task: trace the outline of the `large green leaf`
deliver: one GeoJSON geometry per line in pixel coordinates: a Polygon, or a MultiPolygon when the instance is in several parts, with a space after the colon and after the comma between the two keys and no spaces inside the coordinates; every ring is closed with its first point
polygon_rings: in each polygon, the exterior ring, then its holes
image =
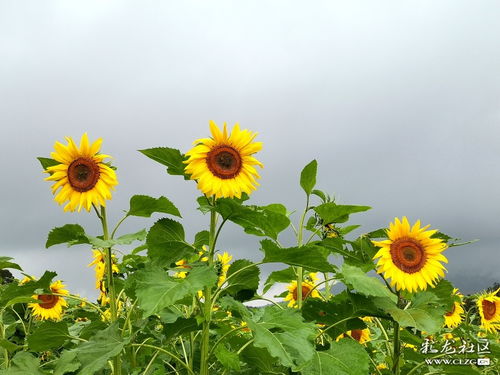
{"type": "Polygon", "coordinates": [[[0,296],[0,306],[5,306],[12,305],[16,303],[21,303],[30,301],[32,295],[36,293],[34,292],[39,289],[49,290],[50,283],[53,277],[57,275],[55,272],[46,271],[42,277],[38,280],[33,281],[29,282],[24,285],[18,285],[14,283],[9,284],[2,292],[0,296]]]}
{"type": "Polygon", "coordinates": [[[150,230],[147,236],[148,256],[162,264],[169,265],[174,262],[186,257],[195,253],[195,249],[185,241],[185,235],[183,227],[179,222],[167,218],[163,218],[156,222],[150,230]]]}
{"type": "Polygon", "coordinates": [[[44,351],[49,349],[61,347],[64,343],[69,337],[69,334],[67,324],[64,322],[55,322],[47,321],[43,323],[30,334],[27,339],[28,345],[29,348],[34,351],[44,351]]]}
{"type": "Polygon", "coordinates": [[[115,239],[105,240],[100,238],[87,235],[88,242],[97,248],[107,248],[112,247],[116,245],[127,245],[132,243],[136,241],[142,241],[147,237],[147,232],[144,228],[143,230],[133,233],[123,235],[115,239]]]}
{"type": "Polygon", "coordinates": [[[294,270],[291,266],[287,268],[279,271],[275,271],[271,272],[266,281],[264,285],[263,292],[266,293],[274,284],[278,282],[283,283],[288,283],[297,278],[297,276],[294,270]]]}
{"type": "Polygon", "coordinates": [[[254,320],[246,318],[246,321],[254,336],[254,346],[264,348],[284,366],[291,367],[294,371],[313,357],[314,349],[310,340],[314,335],[316,326],[312,323],[305,323],[299,312],[292,309],[281,309],[275,306],[266,306],[263,315],[254,320]]]}
{"type": "Polygon", "coordinates": [[[231,295],[240,301],[249,299],[254,295],[258,288],[260,271],[258,267],[248,260],[240,259],[231,264],[227,272],[228,284],[225,289],[225,292],[231,295]]]}
{"type": "Polygon", "coordinates": [[[17,264],[9,261],[14,258],[9,257],[1,256],[0,257],[0,270],[9,268],[12,269],[16,269],[22,271],[22,268],[17,264]]]}
{"type": "Polygon", "coordinates": [[[66,243],[70,246],[78,244],[82,244],[89,243],[84,230],[80,225],[76,224],[66,224],[66,225],[52,229],[49,233],[48,238],[46,242],[46,249],[54,245],[59,244],[66,243]]]}
{"type": "Polygon", "coordinates": [[[240,371],[240,364],[239,355],[235,352],[228,350],[222,342],[216,348],[214,352],[215,355],[221,364],[226,368],[230,370],[240,371]]]}
{"type": "Polygon", "coordinates": [[[300,184],[303,189],[307,195],[310,195],[316,183],[317,165],[317,160],[313,160],[304,167],[301,173],[300,180],[300,184]]]}
{"type": "Polygon", "coordinates": [[[144,149],[138,151],[146,156],[166,166],[167,166],[167,173],[173,175],[179,175],[184,176],[184,179],[189,180],[189,175],[185,174],[185,164],[182,162],[187,159],[179,150],[171,148],[165,147],[158,147],[156,148],[144,149]]]}
{"type": "Polygon", "coordinates": [[[215,210],[225,219],[233,222],[244,228],[245,232],[251,234],[259,236],[267,236],[276,240],[279,234],[290,225],[290,220],[283,211],[284,206],[275,204],[267,207],[250,206],[244,205],[240,202],[234,199],[225,198],[217,199],[215,210]]]}
{"type": "Polygon", "coordinates": [[[135,292],[139,306],[143,311],[145,317],[157,313],[161,310],[176,303],[187,296],[193,295],[206,286],[214,285],[217,279],[216,271],[211,267],[205,266],[193,267],[186,278],[184,279],[170,277],[161,267],[151,266],[135,273],[131,278],[135,286],[135,292]]]}
{"type": "Polygon", "coordinates": [[[274,262],[284,263],[290,265],[303,267],[310,271],[332,272],[336,269],[329,263],[327,259],[329,252],[326,248],[314,244],[306,245],[301,247],[281,248],[271,241],[266,239],[261,241],[261,248],[264,252],[265,256],[263,260],[264,263],[276,263],[274,262]]]}
{"type": "Polygon", "coordinates": [[[63,375],[69,372],[73,372],[77,370],[82,364],[76,359],[77,354],[75,351],[71,351],[65,350],[67,351],[63,351],[61,355],[57,361],[54,370],[54,375],[63,375]]]}
{"type": "Polygon", "coordinates": [[[71,351],[76,352],[76,356],[83,366],[78,375],[92,375],[106,366],[109,359],[113,358],[121,352],[124,346],[129,341],[122,338],[116,325],[112,325],[107,328],[99,332],[94,336],[89,339],[89,341],[81,344],[71,351]]]}
{"type": "Polygon", "coordinates": [[[0,375],[42,375],[47,374],[39,368],[39,359],[27,352],[21,351],[14,356],[11,361],[11,367],[4,370],[0,370],[0,375]]]}
{"type": "Polygon", "coordinates": [[[179,210],[175,206],[170,200],[163,196],[156,198],[144,195],[134,195],[130,200],[130,206],[129,210],[127,214],[131,216],[150,217],[154,213],[164,213],[176,216],[181,217],[179,210]]]}
{"type": "Polygon", "coordinates": [[[365,349],[358,343],[354,340],[350,339],[344,339],[337,342],[332,342],[330,349],[323,351],[316,351],[312,360],[305,366],[301,370],[301,375],[365,375],[369,373],[369,357],[365,349]]]}
{"type": "Polygon", "coordinates": [[[386,297],[394,300],[396,298],[382,282],[377,278],[368,276],[363,270],[355,266],[345,263],[344,263],[341,274],[339,274],[341,280],[351,288],[364,295],[378,297],[386,297]]]}
{"type": "Polygon", "coordinates": [[[314,211],[320,216],[324,224],[333,223],[342,223],[347,221],[350,214],[366,211],[372,207],[367,206],[345,205],[338,205],[333,202],[328,202],[315,207],[314,206],[314,211]]]}

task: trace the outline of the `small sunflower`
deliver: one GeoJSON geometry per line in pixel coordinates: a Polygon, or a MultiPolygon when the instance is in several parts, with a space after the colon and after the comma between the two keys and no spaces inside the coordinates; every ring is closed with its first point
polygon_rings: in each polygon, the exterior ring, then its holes
{"type": "Polygon", "coordinates": [[[217,285],[220,286],[224,283],[227,277],[227,272],[230,266],[230,263],[233,257],[226,252],[225,252],[221,255],[222,254],[217,254],[217,259],[215,263],[218,276],[218,280],[217,285]]]}
{"type": "MultiPolygon", "coordinates": [[[[103,287],[103,283],[105,275],[106,263],[105,259],[105,255],[102,251],[93,249],[93,261],[87,267],[95,266],[95,277],[96,279],[95,288],[101,290],[103,287]]],[[[119,269],[116,263],[116,257],[113,253],[112,258],[112,273],[118,273],[119,269]]]]}
{"type": "Polygon", "coordinates": [[[406,216],[401,221],[396,217],[394,223],[390,223],[390,226],[387,232],[388,240],[380,241],[372,241],[374,245],[380,247],[379,251],[375,254],[374,259],[380,258],[377,264],[377,273],[384,273],[384,278],[391,278],[391,286],[395,286],[397,290],[407,290],[414,293],[418,290],[426,290],[428,285],[434,286],[439,277],[444,277],[444,267],[440,262],[447,263],[447,259],[441,254],[448,246],[440,239],[430,237],[438,231],[436,230],[426,230],[429,226],[421,227],[419,219],[411,228],[406,216]]]}
{"type": "MultiPolygon", "coordinates": [[[[188,263],[185,259],[181,259],[175,263],[179,268],[191,269],[192,267],[186,264],[188,263]]],[[[186,278],[188,273],[187,271],[184,271],[180,272],[176,272],[174,275],[174,277],[181,278],[186,278]]]]}
{"type": "Polygon", "coordinates": [[[232,132],[228,135],[226,124],[224,124],[222,133],[214,121],[210,121],[211,138],[205,138],[194,141],[195,146],[186,153],[187,157],[185,171],[193,180],[197,180],[198,189],[208,196],[236,198],[240,198],[242,193],[250,194],[258,184],[255,178],[260,178],[254,165],[264,166],[256,159],[252,155],[262,149],[262,142],[252,142],[257,134],[245,129],[241,131],[238,123],[233,127],[232,132]]]}
{"type": "Polygon", "coordinates": [[[364,328],[366,329],[362,329],[350,330],[342,334],[337,337],[336,341],[338,341],[343,338],[348,337],[349,337],[357,341],[361,344],[365,344],[366,342],[370,341],[370,332],[368,328],[364,328]]]}
{"type": "Polygon", "coordinates": [[[500,298],[497,294],[500,292],[500,288],[495,291],[489,293],[485,293],[479,296],[476,302],[479,312],[481,319],[481,327],[488,332],[495,333],[500,331],[500,298]]]}
{"type": "MultiPolygon", "coordinates": [[[[302,281],[302,301],[309,297],[314,298],[320,298],[319,293],[315,287],[315,283],[318,279],[315,273],[310,273],[308,279],[310,280],[306,280],[302,281]]],[[[288,285],[287,290],[288,288],[288,293],[284,300],[289,302],[287,307],[298,307],[297,303],[298,295],[297,281],[295,280],[288,285]]]]}
{"type": "MultiPolygon", "coordinates": [[[[455,301],[452,306],[451,310],[444,315],[444,321],[445,319],[444,325],[449,328],[455,328],[462,322],[463,318],[464,310],[462,306],[462,301],[455,301]]],[[[462,295],[458,291],[458,289],[453,289],[453,294],[458,296],[462,299],[462,295]]]]}
{"type": "Polygon", "coordinates": [[[102,141],[101,137],[90,145],[86,132],[81,137],[79,148],[75,143],[71,137],[66,137],[68,144],[64,145],[57,141],[54,146],[55,152],[51,152],[51,157],[61,163],[47,168],[45,171],[51,175],[44,180],[56,182],[51,188],[53,194],[55,194],[54,200],[61,205],[67,201],[63,211],[81,211],[82,207],[89,211],[92,205],[105,206],[105,201],[111,199],[111,191],[118,182],[116,176],[115,171],[102,161],[110,156],[99,153],[100,148],[102,141]]]}
{"type": "MultiPolygon", "coordinates": [[[[32,314],[36,317],[42,320],[46,320],[51,319],[56,321],[61,319],[63,314],[63,307],[67,307],[67,302],[63,297],[51,294],[44,294],[40,295],[33,295],[32,298],[42,302],[36,303],[29,303],[28,307],[32,309],[32,314]]],[[[52,293],[64,295],[69,295],[68,291],[64,289],[65,285],[60,281],[55,281],[50,285],[50,289],[52,293]]]]}

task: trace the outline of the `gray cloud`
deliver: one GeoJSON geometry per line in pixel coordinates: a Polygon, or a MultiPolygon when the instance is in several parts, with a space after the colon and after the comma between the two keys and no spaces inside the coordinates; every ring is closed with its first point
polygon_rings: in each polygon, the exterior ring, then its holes
{"type": "MultiPolygon", "coordinates": [[[[1,2],[0,9],[0,120],[3,132],[0,163],[2,175],[1,253],[17,257],[28,272],[37,273],[47,268],[56,270],[74,288],[84,294],[92,291],[92,270],[81,267],[90,262],[90,251],[84,248],[42,250],[48,229],[69,222],[80,222],[96,234],[99,228],[91,214],[66,214],[51,200],[49,188],[34,157],[49,154],[54,141],[88,131],[91,138],[104,137],[103,151],[114,156],[121,182],[110,206],[111,219],[117,220],[132,194],[167,195],[180,207],[190,236],[202,229],[208,219],[195,211],[195,185],[165,174],[163,168],[138,153],[137,149],[165,145],[187,150],[194,139],[208,135],[208,120],[240,124],[258,132],[266,148],[258,155],[265,165],[259,190],[252,196],[256,203],[282,202],[292,210],[303,207],[303,197],[297,183],[301,167],[315,157],[320,163],[318,187],[335,194],[342,203],[371,205],[374,210],[352,217],[364,232],[387,225],[395,216],[407,215],[412,220],[419,218],[453,236],[482,240],[476,244],[448,250],[450,279],[467,292],[481,290],[500,278],[497,251],[500,201],[499,156],[500,36],[498,21],[500,5],[491,1],[347,2],[321,1],[307,4],[296,1],[251,2],[213,1],[209,3],[192,1],[138,3],[113,1],[1,2]]],[[[241,257],[259,259],[258,239],[249,239],[234,227],[224,233],[221,245],[241,257]]],[[[153,222],[135,220],[123,228],[133,230],[153,222]]]]}

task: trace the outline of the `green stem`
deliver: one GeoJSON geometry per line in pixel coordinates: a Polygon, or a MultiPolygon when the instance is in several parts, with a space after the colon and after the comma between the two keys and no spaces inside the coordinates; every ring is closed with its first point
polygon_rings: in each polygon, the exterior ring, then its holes
{"type": "MultiPolygon", "coordinates": [[[[400,326],[398,322],[394,320],[393,327],[394,331],[393,344],[393,365],[392,370],[394,375],[400,375],[400,358],[401,354],[400,333],[400,326]]],[[[396,293],[398,299],[397,302],[399,308],[401,304],[401,298],[399,292],[396,293]]]]}
{"type": "Polygon", "coordinates": [[[130,344],[133,346],[141,348],[141,347],[145,347],[157,350],[158,351],[162,352],[168,355],[178,362],[179,364],[187,370],[189,374],[194,375],[196,375],[184,362],[177,356],[171,352],[168,351],[160,347],[154,346],[155,345],[143,344],[130,344]]]}
{"type": "Polygon", "coordinates": [[[117,230],[120,226],[129,216],[127,213],[116,225],[111,234],[111,237],[109,238],[113,239],[115,234],[117,230]]]}
{"type": "MultiPolygon", "coordinates": [[[[4,368],[7,369],[9,368],[9,354],[7,349],[5,347],[3,351],[4,355],[4,368]]],[[[0,323],[0,340],[5,338],[5,332],[3,323],[0,323]]]]}
{"type": "MultiPolygon", "coordinates": [[[[209,375],[209,349],[210,344],[209,342],[212,307],[212,286],[207,286],[204,290],[204,302],[203,307],[204,315],[204,319],[202,331],[201,346],[200,371],[200,375],[209,375]]],[[[217,213],[214,208],[215,204],[215,197],[213,197],[211,201],[212,211],[211,209],[209,238],[209,244],[208,265],[213,266],[213,258],[215,250],[215,244],[217,233],[216,235],[217,213]]]]}
{"type": "MultiPolygon", "coordinates": [[[[302,307],[303,298],[302,291],[303,271],[303,267],[297,267],[297,306],[300,310],[302,307]]],[[[298,247],[301,247],[303,243],[303,229],[304,225],[305,217],[307,213],[309,204],[309,195],[307,195],[306,201],[306,205],[300,220],[297,235],[297,239],[298,247]]]]}
{"type": "MultiPolygon", "coordinates": [[[[117,305],[116,294],[113,277],[112,264],[112,251],[111,247],[105,248],[106,260],[106,270],[107,284],[109,292],[110,300],[111,322],[117,322],[117,305]]],[[[101,210],[100,215],[102,225],[103,233],[103,240],[105,241],[109,240],[108,224],[107,221],[106,210],[104,206],[101,206],[101,210]]],[[[121,362],[120,353],[117,356],[113,358],[113,375],[121,375],[121,362]]]]}

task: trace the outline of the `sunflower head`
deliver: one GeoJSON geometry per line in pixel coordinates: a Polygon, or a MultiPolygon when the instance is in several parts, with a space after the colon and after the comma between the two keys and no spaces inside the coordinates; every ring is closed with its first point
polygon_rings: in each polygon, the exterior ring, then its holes
{"type": "MultiPolygon", "coordinates": [[[[306,278],[307,280],[302,281],[301,287],[302,293],[302,301],[309,297],[314,298],[320,298],[319,293],[315,287],[315,281],[317,280],[316,273],[310,275],[306,278]]],[[[298,290],[297,281],[295,280],[288,285],[287,290],[288,288],[288,293],[285,297],[284,301],[289,301],[288,307],[298,307],[297,303],[298,297],[298,290]]]]}
{"type": "Polygon", "coordinates": [[[50,156],[60,164],[48,167],[45,171],[51,175],[46,180],[55,182],[52,187],[52,191],[55,195],[54,200],[61,205],[66,202],[68,202],[64,207],[64,211],[80,211],[83,207],[89,212],[92,205],[101,206],[105,206],[105,201],[111,199],[111,191],[118,183],[116,177],[115,171],[102,161],[110,156],[99,153],[100,148],[102,141],[101,137],[90,145],[86,132],[81,137],[79,148],[75,143],[71,137],[66,137],[67,146],[57,141],[54,146],[55,150],[50,156]]]}
{"type": "Polygon", "coordinates": [[[455,301],[452,306],[450,311],[447,312],[444,316],[444,325],[449,328],[456,328],[462,322],[463,318],[464,311],[461,300],[462,296],[459,292],[457,288],[453,289],[453,295],[454,295],[460,298],[460,301],[455,301]]]}
{"type": "Polygon", "coordinates": [[[372,241],[374,245],[380,247],[379,251],[375,254],[374,259],[379,258],[377,265],[377,273],[384,273],[384,278],[391,278],[391,285],[395,286],[397,290],[406,290],[413,292],[426,289],[428,285],[434,286],[438,279],[444,276],[444,267],[441,262],[447,263],[447,259],[441,253],[448,247],[442,240],[431,236],[438,230],[426,230],[430,226],[421,227],[419,219],[411,228],[406,216],[401,221],[397,218],[391,223],[387,233],[388,239],[383,241],[372,241]]]}
{"type": "Polygon", "coordinates": [[[63,307],[67,306],[66,300],[62,297],[54,294],[69,295],[68,291],[64,289],[65,285],[60,281],[56,281],[50,285],[50,289],[53,294],[33,295],[32,298],[41,301],[37,303],[29,303],[28,307],[32,309],[32,315],[41,320],[60,320],[63,314],[63,307]]]}
{"type": "Polygon", "coordinates": [[[479,312],[481,319],[481,327],[488,332],[495,333],[500,331],[500,297],[497,296],[497,294],[500,290],[500,288],[495,291],[488,293],[484,293],[478,297],[476,302],[479,312]]]}
{"type": "Polygon", "coordinates": [[[194,180],[198,181],[198,187],[206,196],[225,197],[231,198],[235,197],[240,198],[242,193],[250,194],[258,184],[256,179],[260,177],[254,165],[264,166],[251,155],[262,149],[262,142],[252,142],[257,134],[245,129],[241,130],[237,123],[229,135],[225,123],[222,132],[214,122],[210,121],[211,138],[205,138],[194,141],[195,146],[186,153],[187,157],[185,171],[194,180]]]}
{"type": "Polygon", "coordinates": [[[218,277],[218,281],[217,285],[220,286],[225,282],[227,275],[228,270],[230,266],[230,263],[233,257],[226,252],[222,253],[224,254],[217,254],[217,259],[215,263],[217,273],[218,277]]]}
{"type": "Polygon", "coordinates": [[[336,341],[338,341],[343,338],[349,337],[357,341],[361,344],[365,344],[366,342],[370,341],[370,332],[368,328],[364,328],[366,329],[360,329],[350,330],[342,334],[337,337],[336,341]]]}

